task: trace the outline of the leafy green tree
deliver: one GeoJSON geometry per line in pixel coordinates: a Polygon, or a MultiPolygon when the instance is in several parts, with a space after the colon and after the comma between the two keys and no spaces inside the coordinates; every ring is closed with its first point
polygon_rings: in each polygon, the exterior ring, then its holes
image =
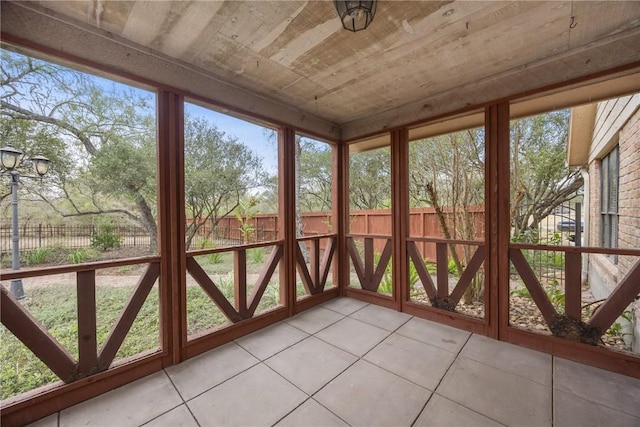
{"type": "Polygon", "coordinates": [[[153,252],[157,241],[157,228],[155,218],[156,177],[155,162],[155,126],[154,109],[151,95],[115,84],[74,70],[7,51],[2,49],[2,85],[0,117],[2,121],[2,131],[16,136],[13,145],[32,153],[50,143],[49,149],[41,151],[55,162],[46,189],[32,188],[33,193],[64,217],[75,217],[108,214],[123,215],[146,228],[149,233],[153,252]]]}
{"type": "Polygon", "coordinates": [[[390,194],[391,196],[391,177],[389,148],[382,148],[353,154],[350,156],[349,173],[349,183],[350,203],[351,209],[360,209],[364,210],[377,209],[388,209],[391,205],[390,194]]]}
{"type": "Polygon", "coordinates": [[[300,210],[307,212],[321,212],[331,210],[332,204],[332,152],[331,148],[328,144],[311,140],[307,138],[297,137],[299,149],[299,188],[298,203],[300,210]]]}
{"type": "MultiPolygon", "coordinates": [[[[475,217],[470,208],[484,203],[484,130],[480,128],[451,133],[413,142],[410,144],[409,167],[410,202],[412,206],[430,206],[434,208],[443,234],[446,239],[475,240],[482,231],[477,228],[475,217]]],[[[459,276],[463,273],[464,267],[470,260],[473,253],[467,245],[463,246],[463,253],[459,254],[459,247],[451,245],[450,254],[454,269],[459,276]]],[[[483,280],[478,276],[465,294],[465,303],[469,303],[474,299],[480,299],[483,293],[483,280]]]]}
{"type": "Polygon", "coordinates": [[[552,213],[555,208],[574,197],[585,184],[578,168],[569,168],[566,163],[566,155],[570,114],[569,110],[561,110],[522,119],[512,120],[511,125],[511,218],[513,230],[513,238],[517,240],[537,239],[540,222],[552,213]]]}
{"type": "MultiPolygon", "coordinates": [[[[410,204],[415,207],[440,205],[450,207],[465,214],[471,205],[480,205],[484,203],[484,129],[478,128],[448,134],[412,142],[409,149],[409,182],[410,204]]],[[[472,238],[474,233],[454,227],[457,231],[453,234],[459,238],[472,238]]]]}
{"type": "Polygon", "coordinates": [[[200,228],[208,222],[213,230],[221,218],[230,214],[239,206],[240,200],[254,191],[259,191],[264,184],[267,177],[263,170],[262,160],[236,138],[227,135],[210,122],[203,118],[186,117],[185,122],[185,204],[187,215],[193,219],[186,231],[187,236],[186,247],[190,248],[193,239],[200,228]]]}

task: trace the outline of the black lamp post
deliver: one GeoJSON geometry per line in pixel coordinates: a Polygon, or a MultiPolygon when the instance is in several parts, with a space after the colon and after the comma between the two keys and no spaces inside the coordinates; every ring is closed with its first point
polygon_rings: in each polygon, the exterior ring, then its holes
{"type": "Polygon", "coordinates": [[[376,12],[377,0],[370,0],[366,1],[362,0],[358,1],[334,0],[334,4],[339,15],[344,29],[345,29],[355,32],[366,29],[373,19],[376,12]]]}
{"type": "MultiPolygon", "coordinates": [[[[0,148],[0,163],[2,167],[2,174],[10,175],[12,188],[12,270],[16,271],[20,269],[19,246],[18,211],[18,184],[21,177],[40,179],[48,172],[50,164],[50,160],[42,156],[35,156],[30,159],[38,176],[33,176],[21,174],[19,170],[24,157],[23,152],[10,146],[0,148]]],[[[11,281],[10,293],[18,300],[25,299],[25,295],[21,279],[15,279],[11,281]]]]}

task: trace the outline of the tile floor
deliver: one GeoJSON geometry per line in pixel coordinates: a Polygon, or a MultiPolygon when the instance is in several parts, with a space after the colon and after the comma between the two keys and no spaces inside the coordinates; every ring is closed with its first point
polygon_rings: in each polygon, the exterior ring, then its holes
{"type": "Polygon", "coordinates": [[[295,426],[501,426],[640,426],[640,380],[634,379],[497,341],[348,298],[340,298],[172,367],[38,421],[34,426],[239,426],[262,425],[295,426]]]}

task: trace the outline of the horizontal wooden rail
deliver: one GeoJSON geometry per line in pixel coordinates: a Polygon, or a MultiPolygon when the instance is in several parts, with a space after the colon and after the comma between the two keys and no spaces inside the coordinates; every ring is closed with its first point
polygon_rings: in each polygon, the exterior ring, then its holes
{"type": "Polygon", "coordinates": [[[327,234],[322,234],[308,235],[296,238],[297,241],[306,241],[318,239],[329,238],[337,238],[337,234],[335,233],[329,233],[327,234]]]}
{"type": "Polygon", "coordinates": [[[193,257],[212,254],[217,253],[232,252],[243,249],[244,250],[256,248],[274,246],[283,244],[285,240],[274,240],[270,241],[255,243],[238,245],[215,248],[201,249],[197,250],[191,250],[186,253],[187,257],[193,257]]]}
{"type": "Polygon", "coordinates": [[[147,264],[160,262],[160,256],[150,256],[148,257],[130,258],[115,260],[102,261],[79,264],[48,267],[29,269],[23,269],[19,271],[3,270],[0,271],[0,281],[52,275],[95,270],[132,265],[147,264]]]}
{"type": "Polygon", "coordinates": [[[405,240],[410,241],[417,242],[438,243],[442,243],[458,245],[484,246],[486,241],[482,240],[468,240],[450,239],[446,239],[439,237],[409,237],[405,240]]]}
{"type": "Polygon", "coordinates": [[[346,237],[349,238],[362,239],[362,238],[383,239],[391,239],[392,237],[391,235],[387,235],[369,234],[347,234],[346,237]]]}
{"type": "Polygon", "coordinates": [[[599,247],[586,247],[546,245],[523,244],[515,243],[510,243],[508,247],[523,250],[550,251],[573,253],[600,254],[613,255],[640,256],[640,249],[634,249],[607,248],[599,247]]]}

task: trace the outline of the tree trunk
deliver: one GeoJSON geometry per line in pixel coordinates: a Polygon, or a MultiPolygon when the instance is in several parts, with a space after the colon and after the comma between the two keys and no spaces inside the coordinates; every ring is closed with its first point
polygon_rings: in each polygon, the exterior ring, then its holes
{"type": "Polygon", "coordinates": [[[141,220],[142,224],[147,230],[149,234],[150,238],[150,248],[149,246],[150,253],[155,254],[157,253],[158,245],[158,240],[157,225],[151,209],[149,205],[142,195],[136,194],[135,198],[135,202],[141,214],[141,220]]]}

